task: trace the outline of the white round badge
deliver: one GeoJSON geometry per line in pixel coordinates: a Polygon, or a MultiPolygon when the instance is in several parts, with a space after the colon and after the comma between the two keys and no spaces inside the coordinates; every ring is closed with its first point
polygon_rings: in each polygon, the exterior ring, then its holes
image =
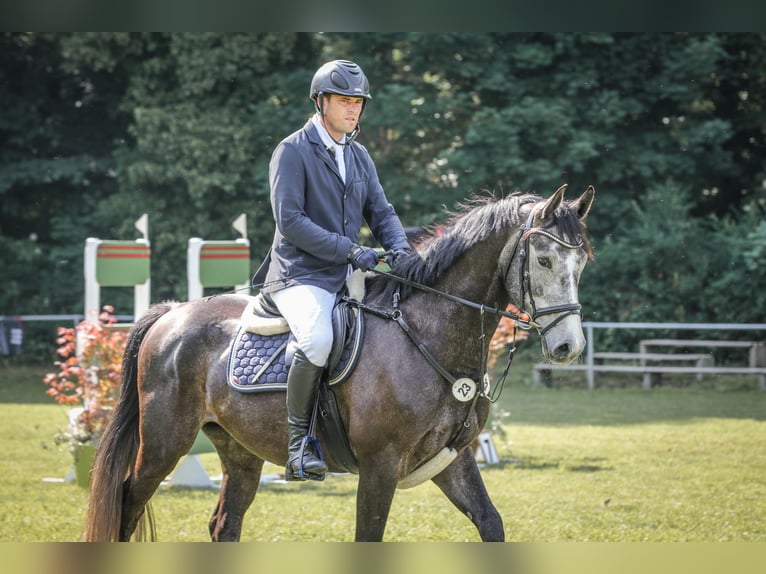
{"type": "Polygon", "coordinates": [[[458,401],[465,402],[472,400],[476,394],[477,388],[476,382],[469,378],[465,377],[464,378],[460,378],[455,381],[452,386],[452,391],[453,395],[458,401]]]}

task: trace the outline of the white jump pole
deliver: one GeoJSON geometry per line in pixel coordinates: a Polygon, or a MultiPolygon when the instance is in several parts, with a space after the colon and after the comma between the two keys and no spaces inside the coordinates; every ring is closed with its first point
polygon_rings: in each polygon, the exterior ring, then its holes
{"type": "Polygon", "coordinates": [[[98,247],[101,242],[100,239],[90,237],[86,239],[84,267],[85,291],[85,307],[84,312],[85,320],[95,324],[99,324],[100,302],[100,286],[96,278],[96,264],[98,247]]]}
{"type": "MultiPolygon", "coordinates": [[[[239,217],[232,222],[232,226],[235,230],[239,232],[243,241],[247,243],[247,218],[245,213],[242,213],[239,217]]],[[[241,284],[235,286],[234,288],[239,292],[243,292],[249,287],[250,283],[248,277],[248,282],[241,284]]]]}
{"type": "MultiPolygon", "coordinates": [[[[139,284],[134,287],[134,323],[145,312],[147,311],[150,305],[150,288],[151,280],[149,275],[144,284],[139,284]]],[[[148,233],[148,214],[144,213],[135,223],[135,227],[143,236],[142,240],[137,240],[137,242],[142,242],[149,246],[148,233]]]]}

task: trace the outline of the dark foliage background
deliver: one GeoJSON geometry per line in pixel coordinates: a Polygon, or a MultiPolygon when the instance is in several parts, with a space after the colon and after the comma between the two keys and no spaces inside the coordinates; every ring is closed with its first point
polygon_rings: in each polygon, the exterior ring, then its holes
{"type": "MultiPolygon", "coordinates": [[[[503,195],[518,190],[548,194],[565,182],[572,198],[593,183],[598,195],[589,223],[598,256],[583,276],[581,294],[587,320],[761,322],[766,315],[766,272],[761,262],[766,251],[766,165],[764,147],[766,80],[766,36],[758,33],[229,33],[0,33],[0,314],[83,313],[83,253],[85,238],[135,239],[134,221],[147,212],[152,253],[152,301],[186,298],[186,247],[188,238],[234,239],[231,221],[246,212],[254,270],[267,249],[273,229],[268,198],[267,163],[276,142],[302,125],[312,111],[307,89],[314,70],[326,60],[343,57],[357,61],[371,79],[373,98],[364,115],[361,139],[374,156],[388,196],[408,227],[435,223],[469,195],[487,188],[503,195]]],[[[104,293],[118,313],[132,313],[132,289],[113,289],[104,293]]]]}

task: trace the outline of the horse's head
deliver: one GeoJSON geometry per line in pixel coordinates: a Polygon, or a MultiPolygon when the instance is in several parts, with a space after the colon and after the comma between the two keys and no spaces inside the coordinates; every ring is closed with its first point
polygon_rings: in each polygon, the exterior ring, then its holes
{"type": "Polygon", "coordinates": [[[513,246],[506,270],[505,283],[509,293],[517,296],[521,307],[528,311],[542,338],[542,348],[546,359],[556,364],[565,364],[577,359],[585,348],[586,342],[582,329],[578,289],[579,280],[587,260],[592,257],[584,222],[594,200],[595,190],[591,185],[576,201],[566,202],[562,199],[567,185],[563,185],[546,201],[532,204],[526,215],[526,222],[521,231],[511,242],[513,246]]]}

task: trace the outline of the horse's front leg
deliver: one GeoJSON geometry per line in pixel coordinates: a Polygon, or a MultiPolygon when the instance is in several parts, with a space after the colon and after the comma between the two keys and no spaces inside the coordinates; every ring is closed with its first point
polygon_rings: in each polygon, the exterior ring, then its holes
{"type": "Polygon", "coordinates": [[[359,478],[357,492],[356,532],[355,541],[360,542],[377,542],[382,541],[393,498],[398,481],[395,463],[382,463],[380,456],[375,464],[365,464],[360,459],[359,464],[359,478]]]}
{"type": "Polygon", "coordinates": [[[500,515],[489,497],[474,456],[470,448],[464,448],[455,460],[443,471],[431,479],[445,494],[452,503],[471,520],[478,530],[483,541],[505,541],[505,536],[503,524],[500,515]]]}
{"type": "Polygon", "coordinates": [[[264,460],[255,456],[238,443],[218,425],[207,425],[206,433],[216,448],[221,463],[222,479],[218,502],[209,522],[209,530],[212,541],[239,541],[243,522],[244,516],[253,501],[259,486],[264,460]]]}

